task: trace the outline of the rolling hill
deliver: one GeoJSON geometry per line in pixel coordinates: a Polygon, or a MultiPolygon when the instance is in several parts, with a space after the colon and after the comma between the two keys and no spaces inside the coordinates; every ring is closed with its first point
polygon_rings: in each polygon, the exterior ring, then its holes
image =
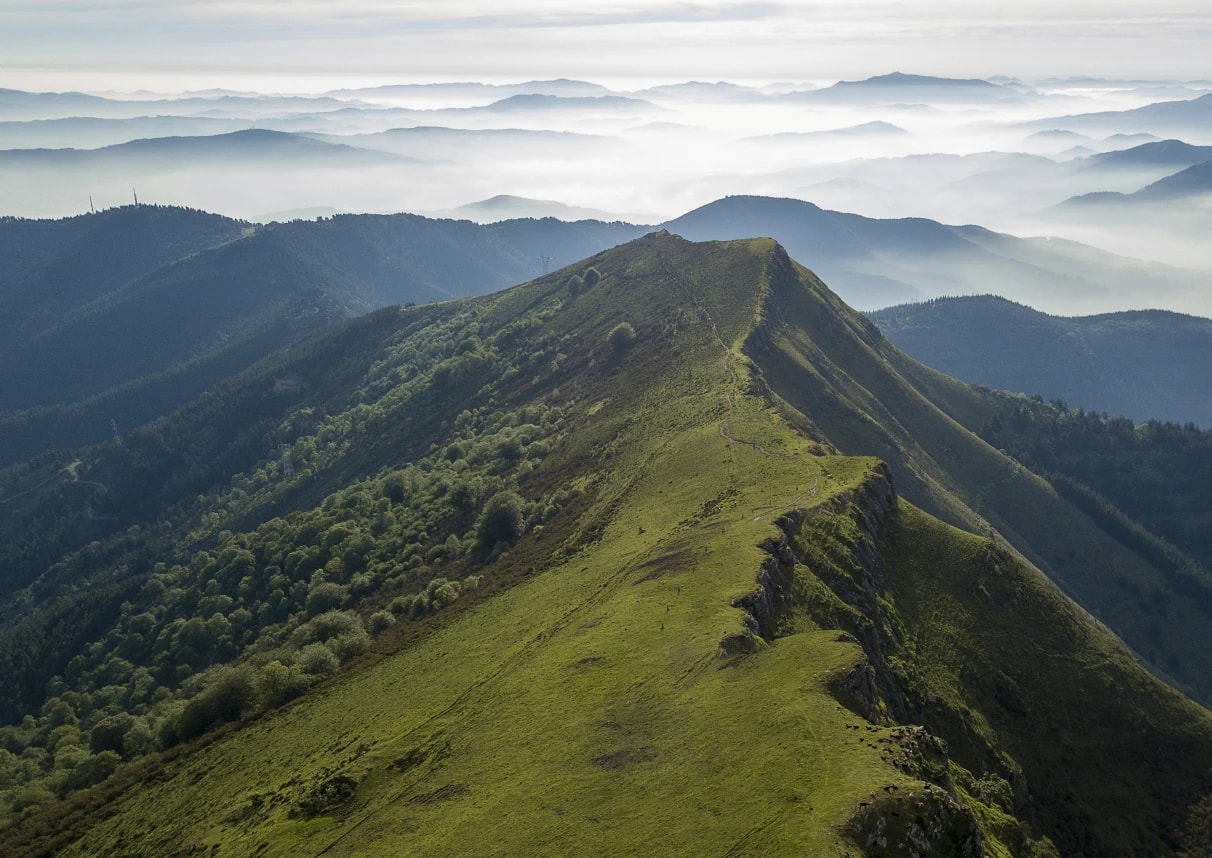
{"type": "Polygon", "coordinates": [[[782,98],[833,104],[871,105],[876,104],[982,104],[1027,101],[1031,96],[1017,90],[981,79],[959,79],[907,74],[897,72],[856,81],[842,81],[825,88],[792,93],[782,98]]]}
{"type": "Polygon", "coordinates": [[[589,221],[515,220],[487,226],[408,215],[349,215],[255,227],[239,221],[171,207],[130,206],[62,221],[0,220],[0,240],[7,262],[0,289],[0,464],[9,464],[53,446],[73,446],[109,438],[112,419],[124,430],[162,415],[295,338],[337,320],[386,305],[438,300],[503,288],[542,271],[542,256],[558,266],[634,237],[641,228],[589,221]]]}
{"type": "Polygon", "coordinates": [[[896,346],[923,363],[962,380],[999,389],[1062,400],[1075,407],[1132,418],[1136,423],[1151,419],[1212,426],[1212,387],[1203,368],[1207,355],[1212,354],[1212,320],[1161,311],[1139,311],[1080,317],[1051,316],[996,296],[972,296],[890,307],[868,315],[896,346]]]}
{"type": "Polygon", "coordinates": [[[1171,137],[1206,139],[1212,128],[1212,93],[1187,100],[1158,102],[1137,108],[1119,111],[1106,111],[1057,117],[1026,123],[1027,128],[1059,128],[1088,132],[1119,133],[1141,132],[1171,137]]]}
{"type": "Polygon", "coordinates": [[[736,196],[716,201],[666,223],[664,227],[691,240],[733,239],[747,235],[770,235],[783,244],[794,258],[811,260],[814,268],[852,307],[867,310],[947,295],[993,292],[1044,310],[1060,312],[1102,312],[1119,309],[1148,282],[1155,294],[1184,295],[1193,300],[1204,292],[1204,279],[1199,273],[1153,265],[1097,251],[1085,245],[1057,240],[1022,239],[973,226],[949,226],[923,218],[877,219],[827,210],[804,201],[766,197],[736,196]]]}
{"type": "Polygon", "coordinates": [[[317,140],[307,136],[263,129],[245,129],[221,134],[157,137],[133,140],[95,149],[13,149],[0,151],[0,170],[34,171],[38,170],[79,171],[126,169],[146,175],[159,171],[181,171],[184,164],[196,167],[236,164],[266,167],[282,167],[298,165],[325,166],[362,166],[401,165],[411,162],[402,156],[317,140]]]}
{"type": "Polygon", "coordinates": [[[0,741],[11,803],[27,809],[0,831],[4,855],[156,855],[183,850],[264,855],[626,853],[1053,855],[1197,854],[1207,822],[1212,715],[1147,673],[1132,652],[1061,591],[1068,591],[1154,664],[1207,700],[1206,581],[1179,595],[1155,560],[1135,550],[971,430],[1003,407],[1006,398],[954,381],[906,357],[771,239],[698,244],[657,232],[502,293],[362,316],[277,355],[160,424],[73,456],[47,456],[4,475],[6,571],[26,570],[0,612],[0,656],[10,677],[0,741]],[[14,551],[33,520],[49,525],[23,555],[14,551]],[[1142,591],[1159,610],[1141,616],[1142,591]]]}

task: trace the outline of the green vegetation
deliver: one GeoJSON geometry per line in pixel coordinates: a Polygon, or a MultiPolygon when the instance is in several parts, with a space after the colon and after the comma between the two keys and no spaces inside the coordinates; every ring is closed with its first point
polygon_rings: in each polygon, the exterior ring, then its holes
{"type": "Polygon", "coordinates": [[[614,352],[624,352],[634,343],[636,336],[635,330],[629,323],[623,322],[613,328],[608,336],[608,342],[614,352]]]}
{"type": "Polygon", "coordinates": [[[1068,480],[1098,494],[1134,523],[1143,540],[1151,533],[1172,544],[1167,562],[1176,562],[1173,547],[1196,559],[1205,569],[1212,566],[1212,509],[1206,489],[1212,479],[1212,431],[1202,430],[1191,424],[1181,425],[1153,420],[1135,426],[1130,420],[1072,408],[1057,399],[1047,403],[1038,398],[1004,397],[1000,408],[981,425],[979,434],[991,444],[1007,451],[1022,463],[1061,486],[1068,480]]]}
{"type": "Polygon", "coordinates": [[[1149,576],[1172,609],[1167,647],[1195,632],[1160,571],[1031,473],[962,427],[993,415],[1001,400],[909,362],[770,240],[699,245],[656,233],[577,265],[601,277],[574,297],[565,270],[493,296],[372,314],[280,354],[167,420],[72,457],[46,456],[7,473],[3,487],[15,515],[0,525],[11,561],[0,648],[11,683],[0,740],[0,787],[11,813],[0,835],[3,855],[646,853],[669,841],[688,853],[885,855],[917,839],[934,855],[1166,854],[1184,848],[1206,821],[1206,773],[1212,769],[1212,717],[1155,678],[1040,573],[1077,544],[1092,555],[1068,557],[1065,581],[1083,600],[1114,606],[1130,573],[1149,576]],[[20,540],[33,522],[45,523],[43,544],[20,540]],[[306,380],[288,393],[269,395],[280,378],[306,380]],[[635,336],[622,351],[611,342],[625,324],[635,336]]]}

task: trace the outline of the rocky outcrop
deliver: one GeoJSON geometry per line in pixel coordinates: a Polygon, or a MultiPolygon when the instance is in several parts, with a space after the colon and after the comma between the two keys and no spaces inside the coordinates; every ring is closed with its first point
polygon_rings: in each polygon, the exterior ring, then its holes
{"type": "MultiPolygon", "coordinates": [[[[901,681],[886,655],[901,643],[901,632],[887,607],[892,597],[879,544],[897,512],[897,498],[888,467],[880,463],[859,487],[839,494],[810,510],[794,510],[776,520],[780,534],[761,545],[767,556],[758,572],[756,589],[733,604],[746,611],[745,630],[721,643],[721,654],[736,655],[755,651],[778,637],[780,620],[791,612],[806,612],[822,627],[841,627],[840,639],[860,644],[866,657],[851,670],[833,679],[829,687],[840,703],[873,723],[904,724],[910,720],[910,709],[901,681]],[[797,564],[826,586],[833,597],[826,602],[797,603],[797,564]]],[[[902,789],[890,785],[885,792],[858,803],[847,832],[866,855],[924,858],[928,856],[984,856],[981,832],[970,811],[961,804],[953,784],[947,744],[920,726],[898,726],[882,739],[881,757],[910,777],[925,782],[924,788],[902,789]]]]}
{"type": "MultiPolygon", "coordinates": [[[[909,714],[904,694],[886,656],[886,649],[900,644],[900,632],[883,606],[888,590],[883,558],[878,547],[880,538],[896,513],[897,498],[889,469],[881,462],[870,477],[855,490],[835,496],[803,517],[796,529],[785,532],[794,555],[798,546],[801,562],[850,610],[814,617],[822,626],[837,625],[856,638],[866,654],[870,675],[856,686],[856,678],[842,686],[858,689],[864,683],[874,684],[885,716],[897,721],[904,721],[909,714]],[[813,530],[814,523],[841,515],[852,524],[845,539],[819,539],[813,530]],[[807,551],[807,541],[813,541],[813,551],[807,551]]],[[[869,704],[864,717],[877,721],[876,707],[869,704]]]]}
{"type": "Polygon", "coordinates": [[[757,589],[734,602],[733,606],[743,609],[746,613],[745,626],[749,636],[759,636],[768,640],[776,637],[776,620],[778,615],[790,606],[792,595],[792,581],[796,559],[788,540],[787,534],[795,532],[802,523],[807,513],[803,510],[795,510],[779,518],[776,522],[781,536],[766,541],[760,547],[769,555],[759,568],[757,579],[757,589]]]}
{"type": "Polygon", "coordinates": [[[964,807],[947,791],[927,784],[920,790],[881,794],[862,804],[848,826],[849,834],[869,858],[932,858],[936,856],[979,858],[985,854],[979,827],[968,809],[964,807]]]}

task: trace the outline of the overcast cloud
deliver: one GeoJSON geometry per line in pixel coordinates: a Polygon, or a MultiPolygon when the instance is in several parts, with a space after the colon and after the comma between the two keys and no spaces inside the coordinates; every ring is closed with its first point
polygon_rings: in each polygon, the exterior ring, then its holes
{"type": "Polygon", "coordinates": [[[441,3],[359,0],[5,0],[0,16],[0,86],[28,87],[40,81],[61,88],[173,85],[179,81],[255,87],[301,75],[342,83],[403,80],[506,79],[563,76],[600,80],[659,81],[698,78],[745,80],[833,80],[898,70],[964,76],[1104,74],[1190,79],[1212,75],[1206,48],[1212,33],[1212,10],[1206,2],[1151,3],[1080,0],[1019,0],[1015,3],[861,0],[784,3],[723,0],[672,3],[455,0],[441,3]]]}

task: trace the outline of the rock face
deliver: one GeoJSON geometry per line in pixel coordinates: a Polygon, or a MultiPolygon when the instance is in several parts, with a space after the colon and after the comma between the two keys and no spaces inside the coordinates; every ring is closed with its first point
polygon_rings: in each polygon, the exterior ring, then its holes
{"type": "Polygon", "coordinates": [[[776,524],[782,532],[782,536],[767,541],[760,546],[769,556],[762,564],[757,575],[757,590],[735,601],[732,606],[746,610],[745,633],[729,637],[725,643],[751,651],[760,645],[755,641],[745,647],[737,639],[741,637],[771,639],[777,636],[776,623],[778,615],[790,606],[792,598],[792,582],[796,560],[788,541],[787,534],[795,532],[803,522],[806,514],[804,510],[795,510],[777,519],[776,524]]]}
{"type": "Polygon", "coordinates": [[[849,824],[851,834],[869,858],[927,858],[931,856],[960,856],[964,858],[978,858],[985,855],[979,830],[969,810],[958,803],[954,796],[945,790],[927,785],[924,789],[902,796],[898,794],[881,796],[862,806],[849,824]]]}
{"type": "MultiPolygon", "coordinates": [[[[824,625],[844,628],[840,638],[860,644],[867,658],[831,685],[836,698],[845,706],[874,724],[902,724],[909,720],[909,705],[884,651],[899,644],[899,635],[883,604],[888,595],[884,564],[878,545],[882,534],[896,512],[897,500],[889,469],[882,463],[860,487],[810,510],[791,510],[776,521],[781,535],[760,545],[767,555],[757,574],[757,588],[733,604],[747,612],[746,629],[721,643],[723,657],[753,652],[777,638],[781,617],[806,606],[797,602],[796,566],[806,567],[833,595],[832,609],[807,606],[824,625]],[[832,540],[825,557],[808,548],[822,544],[811,532],[815,522],[842,520],[844,537],[832,540]]],[[[978,824],[955,790],[946,743],[920,726],[898,726],[880,741],[885,743],[884,759],[925,786],[910,790],[893,785],[859,804],[848,826],[850,836],[871,858],[924,858],[928,856],[983,856],[985,852],[978,824]]]]}
{"type": "Polygon", "coordinates": [[[878,548],[879,539],[896,511],[897,498],[889,468],[881,462],[873,476],[852,493],[840,495],[808,513],[783,517],[779,521],[792,552],[849,610],[831,611],[825,617],[810,609],[824,625],[843,628],[857,639],[867,656],[868,666],[842,683],[843,697],[857,704],[856,710],[872,721],[887,720],[903,722],[909,718],[909,709],[902,689],[886,657],[885,648],[900,644],[900,636],[882,603],[887,594],[884,562],[878,548]],[[808,556],[806,549],[809,536],[805,529],[812,525],[814,517],[844,515],[852,526],[845,541],[833,540],[828,557],[808,556]]]}

